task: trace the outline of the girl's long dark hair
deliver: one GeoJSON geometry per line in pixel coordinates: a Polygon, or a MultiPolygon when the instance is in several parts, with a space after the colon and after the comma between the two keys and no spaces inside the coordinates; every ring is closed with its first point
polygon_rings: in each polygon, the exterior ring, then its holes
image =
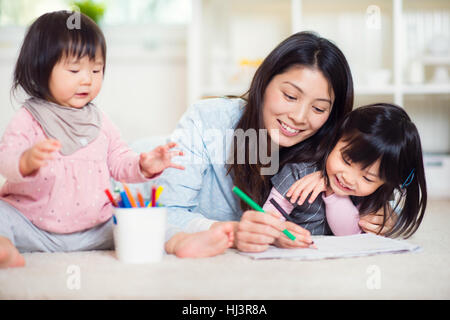
{"type": "MultiPolygon", "coordinates": [[[[245,109],[235,129],[241,129],[245,132],[250,129],[259,130],[264,128],[262,104],[266,88],[274,76],[288,71],[290,67],[301,66],[319,70],[327,80],[334,93],[335,98],[330,115],[325,124],[311,137],[293,146],[280,149],[279,167],[291,162],[316,162],[322,159],[326,151],[326,142],[330,140],[337,125],[344,116],[352,110],[354,97],[352,76],[346,59],[340,49],[328,40],[310,32],[300,32],[290,36],[278,45],[265,59],[256,72],[248,91],[244,96],[246,103],[245,109]]],[[[237,160],[238,153],[248,155],[252,146],[246,140],[244,144],[235,143],[230,155],[232,160],[228,166],[228,172],[232,176],[234,184],[245,192],[261,205],[269,193],[271,188],[270,175],[261,175],[261,170],[263,166],[259,161],[255,164],[249,163],[239,164],[237,160]],[[239,146],[243,146],[242,150],[238,150],[239,146]]],[[[248,205],[241,201],[242,210],[249,209],[248,205]]],[[[259,155],[259,147],[266,147],[257,145],[256,149],[259,155]]]]}
{"type": "Polygon", "coordinates": [[[405,111],[400,107],[390,104],[380,103],[357,108],[346,116],[330,144],[329,149],[322,163],[323,172],[326,178],[326,162],[329,154],[341,138],[346,144],[342,151],[344,156],[349,158],[352,163],[359,163],[364,169],[380,159],[379,176],[385,183],[369,196],[352,199],[359,205],[360,214],[374,213],[383,207],[384,213],[382,228],[391,214],[395,214],[393,210],[397,212],[397,224],[385,235],[390,236],[401,236],[410,237],[418,228],[423,218],[427,202],[427,195],[421,143],[418,130],[405,111]],[[389,204],[390,200],[394,200],[393,208],[389,204]]]}
{"type": "Polygon", "coordinates": [[[49,79],[54,66],[64,56],[73,56],[77,58],[81,58],[87,56],[93,61],[95,57],[96,51],[100,48],[103,59],[104,65],[106,65],[106,42],[103,34],[101,30],[92,19],[82,13],[65,11],[57,11],[44,14],[34,21],[28,29],[22,45],[18,59],[15,66],[13,83],[11,93],[15,93],[18,87],[21,87],[29,96],[46,100],[54,100],[49,89],[49,79]],[[68,22],[74,14],[78,14],[80,18],[79,26],[69,27],[68,22]]]}

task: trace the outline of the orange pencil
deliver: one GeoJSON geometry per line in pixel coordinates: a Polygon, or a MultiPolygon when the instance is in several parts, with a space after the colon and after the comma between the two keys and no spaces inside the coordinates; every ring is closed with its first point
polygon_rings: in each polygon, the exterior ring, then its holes
{"type": "Polygon", "coordinates": [[[137,194],[138,200],[140,207],[145,207],[145,204],[144,199],[141,193],[138,190],[137,194]]]}
{"type": "Polygon", "coordinates": [[[137,206],[135,199],[134,199],[130,190],[128,186],[123,182],[122,183],[122,184],[124,188],[124,190],[129,200],[132,207],[134,208],[138,207],[137,206]]]}

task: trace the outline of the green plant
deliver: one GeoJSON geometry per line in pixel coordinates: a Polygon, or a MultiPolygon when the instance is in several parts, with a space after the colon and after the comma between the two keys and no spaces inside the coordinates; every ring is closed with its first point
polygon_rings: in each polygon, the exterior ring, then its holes
{"type": "Polygon", "coordinates": [[[78,8],[79,8],[80,12],[88,16],[94,21],[98,24],[99,22],[102,18],[105,12],[105,4],[103,3],[97,3],[96,1],[90,0],[84,0],[82,1],[75,1],[71,4],[78,8]]]}

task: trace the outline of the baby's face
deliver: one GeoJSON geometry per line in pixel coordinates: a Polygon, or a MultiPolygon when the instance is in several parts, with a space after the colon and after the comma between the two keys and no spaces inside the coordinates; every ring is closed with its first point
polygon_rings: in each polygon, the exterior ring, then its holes
{"type": "Polygon", "coordinates": [[[101,55],[101,51],[98,49],[94,60],[90,60],[87,55],[78,60],[74,57],[63,57],[54,67],[50,76],[49,85],[50,93],[54,99],[59,105],[76,108],[81,108],[94,99],[98,94],[101,88],[103,80],[103,70],[104,62],[101,55]]]}
{"type": "Polygon", "coordinates": [[[345,157],[341,150],[347,145],[341,139],[336,145],[330,154],[326,163],[326,169],[331,188],[335,194],[343,196],[368,196],[377,190],[384,182],[379,176],[380,159],[379,159],[367,168],[363,169],[359,163],[352,163],[350,159],[345,159],[345,157]]]}

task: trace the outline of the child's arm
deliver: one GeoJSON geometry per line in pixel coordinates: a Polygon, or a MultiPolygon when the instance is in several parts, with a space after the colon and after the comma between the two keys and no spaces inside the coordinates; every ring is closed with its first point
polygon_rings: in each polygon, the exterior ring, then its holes
{"type": "Polygon", "coordinates": [[[123,181],[129,183],[136,183],[145,182],[149,179],[141,169],[140,162],[140,155],[133,151],[122,138],[120,133],[116,126],[112,122],[109,117],[102,113],[103,127],[109,139],[107,162],[111,177],[117,181],[123,181]]]}
{"type": "Polygon", "coordinates": [[[57,151],[61,148],[60,142],[54,139],[46,139],[35,144],[30,148],[23,152],[19,160],[19,171],[23,177],[34,175],[40,168],[47,165],[49,160],[53,160],[53,153],[57,151]]]}
{"type": "MultiPolygon", "coordinates": [[[[294,208],[294,207],[290,202],[289,200],[288,200],[273,187],[272,187],[271,191],[266,201],[263,206],[263,210],[267,212],[270,211],[279,212],[279,211],[270,200],[273,199],[277,202],[280,207],[288,214],[290,214],[294,208]]],[[[281,219],[285,220],[287,219],[283,218],[281,219]]]]}
{"type": "Polygon", "coordinates": [[[360,226],[364,232],[369,233],[384,235],[388,232],[394,227],[397,222],[398,216],[398,212],[394,211],[391,207],[395,206],[395,202],[388,204],[388,211],[389,212],[385,213],[385,207],[380,208],[377,212],[368,214],[361,217],[359,223],[360,226]],[[385,215],[388,217],[385,222],[384,226],[381,225],[385,215]]]}
{"type": "MultiPolygon", "coordinates": [[[[9,182],[16,183],[20,183],[30,179],[35,179],[38,166],[44,165],[45,159],[41,159],[38,164],[36,161],[38,154],[30,151],[36,143],[37,130],[39,129],[39,125],[34,120],[26,109],[21,108],[14,116],[7,127],[0,142],[0,174],[4,176],[9,182]]],[[[42,158],[40,152],[38,152],[42,158]]]]}
{"type": "Polygon", "coordinates": [[[334,235],[341,236],[361,233],[361,230],[359,226],[359,211],[348,196],[339,196],[333,193],[327,197],[324,192],[322,195],[325,204],[326,216],[328,224],[334,235]]]}
{"type": "Polygon", "coordinates": [[[177,146],[177,144],[173,142],[170,142],[165,145],[157,147],[153,150],[147,153],[140,153],[140,168],[144,175],[148,178],[153,178],[160,175],[165,169],[170,168],[174,168],[184,170],[184,167],[172,162],[172,157],[184,155],[182,151],[171,151],[169,150],[177,146]]]}
{"type": "Polygon", "coordinates": [[[300,179],[293,183],[286,194],[286,197],[290,198],[291,204],[296,202],[299,206],[303,204],[305,200],[309,197],[308,202],[313,203],[317,197],[321,192],[326,191],[326,186],[325,181],[320,171],[317,171],[304,176],[300,179]]]}

